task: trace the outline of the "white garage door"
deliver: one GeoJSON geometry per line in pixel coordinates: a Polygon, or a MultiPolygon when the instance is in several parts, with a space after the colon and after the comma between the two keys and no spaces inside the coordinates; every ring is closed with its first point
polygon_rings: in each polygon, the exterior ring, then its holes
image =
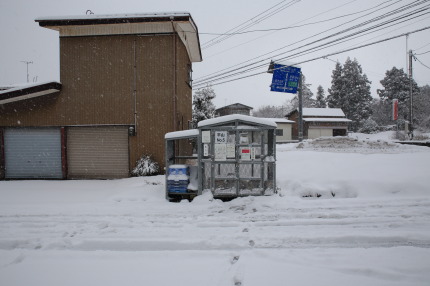
{"type": "Polygon", "coordinates": [[[5,170],[5,178],[62,178],[61,145],[61,133],[59,128],[21,128],[11,129],[5,129],[4,138],[5,170]]]}
{"type": "Polygon", "coordinates": [[[68,178],[98,178],[102,179],[117,178],[124,178],[129,176],[129,162],[128,139],[128,131],[127,127],[69,127],[67,134],[67,150],[68,172],[68,178]]]}
{"type": "Polygon", "coordinates": [[[308,139],[314,139],[325,136],[333,136],[333,130],[328,128],[309,128],[308,131],[308,139]]]}

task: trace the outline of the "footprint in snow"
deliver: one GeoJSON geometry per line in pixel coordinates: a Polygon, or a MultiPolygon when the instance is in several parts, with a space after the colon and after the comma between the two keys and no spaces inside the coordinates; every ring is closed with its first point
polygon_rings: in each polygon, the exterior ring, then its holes
{"type": "Polygon", "coordinates": [[[231,259],[230,263],[231,261],[231,264],[234,264],[239,260],[240,256],[235,256],[231,259]]]}

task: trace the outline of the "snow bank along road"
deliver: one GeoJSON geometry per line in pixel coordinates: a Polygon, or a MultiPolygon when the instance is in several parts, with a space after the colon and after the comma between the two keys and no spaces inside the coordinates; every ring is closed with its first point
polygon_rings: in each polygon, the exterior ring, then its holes
{"type": "Polygon", "coordinates": [[[318,148],[311,144],[304,144],[297,150],[294,145],[278,147],[278,182],[280,189],[279,195],[267,197],[245,197],[228,202],[214,201],[208,193],[191,202],[169,203],[164,200],[164,180],[163,176],[106,181],[0,181],[0,285],[289,285],[430,285],[430,178],[429,174],[430,150],[419,147],[385,147],[355,146],[353,151],[321,142],[318,148]],[[407,163],[409,170],[399,171],[407,163]]]}

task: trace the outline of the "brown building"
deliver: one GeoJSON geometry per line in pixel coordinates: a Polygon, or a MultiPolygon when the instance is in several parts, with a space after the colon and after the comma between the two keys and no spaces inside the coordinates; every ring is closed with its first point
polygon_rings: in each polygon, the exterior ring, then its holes
{"type": "Polygon", "coordinates": [[[249,106],[240,103],[237,103],[229,105],[216,109],[215,111],[215,115],[216,117],[228,115],[237,114],[245,115],[250,116],[251,111],[253,108],[249,106]]]}
{"type": "Polygon", "coordinates": [[[187,129],[191,119],[192,95],[191,77],[192,63],[202,61],[197,28],[189,13],[114,15],[92,15],[69,17],[36,19],[40,26],[60,32],[60,83],[52,82],[11,89],[0,92],[0,178],[116,178],[127,177],[139,158],[144,154],[151,154],[158,163],[164,165],[164,133],[187,129]]]}
{"type": "MultiPolygon", "coordinates": [[[[346,136],[347,134],[348,124],[352,121],[345,117],[344,112],[338,108],[303,108],[303,139],[313,139],[324,136],[346,136]]],[[[299,114],[297,108],[288,113],[285,117],[294,122],[292,128],[292,140],[298,140],[298,128],[299,114]]]]}

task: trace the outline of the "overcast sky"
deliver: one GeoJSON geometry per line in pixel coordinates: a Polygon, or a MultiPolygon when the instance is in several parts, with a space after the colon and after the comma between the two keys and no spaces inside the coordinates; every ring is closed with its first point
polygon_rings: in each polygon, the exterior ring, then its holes
{"type": "MultiPolygon", "coordinates": [[[[59,69],[59,49],[58,32],[40,27],[34,20],[39,17],[53,16],[83,15],[89,9],[98,14],[139,13],[185,11],[190,12],[199,30],[203,56],[203,62],[193,64],[195,84],[202,77],[257,62],[263,66],[249,73],[241,73],[240,77],[255,73],[259,75],[227,83],[219,84],[213,82],[217,97],[215,101],[217,107],[238,102],[257,108],[263,105],[280,105],[291,99],[292,95],[270,91],[271,75],[264,72],[267,68],[271,59],[278,60],[285,57],[288,62],[302,62],[356,46],[384,39],[430,26],[430,4],[425,1],[351,0],[327,0],[323,1],[311,0],[292,1],[270,0],[263,1],[245,0],[221,0],[213,1],[191,0],[143,0],[101,1],[76,0],[72,1],[50,0],[29,1],[25,0],[0,0],[0,86],[27,82],[26,64],[21,61],[33,61],[28,65],[30,82],[39,81],[60,80],[59,69]],[[363,36],[310,53],[292,57],[293,54],[370,27],[388,21],[379,31],[370,30],[363,36]],[[210,41],[218,36],[210,33],[222,34],[244,23],[249,27],[243,30],[249,33],[232,35],[212,46],[210,41]],[[364,22],[393,11],[398,13],[392,16],[364,26],[364,22]],[[355,25],[362,26],[324,41],[320,39],[355,25]],[[413,11],[417,13],[396,22],[394,18],[413,11]],[[424,3],[402,12],[400,7],[409,4],[424,3]]],[[[417,33],[411,34],[406,42],[406,36],[397,39],[306,63],[300,65],[314,94],[319,84],[327,91],[331,84],[331,76],[336,60],[343,64],[347,58],[356,58],[372,83],[372,95],[377,98],[376,89],[381,87],[379,81],[383,79],[386,71],[394,67],[406,69],[406,47],[413,50],[419,61],[413,61],[414,78],[420,86],[430,84],[430,49],[430,29],[417,33]]]]}

